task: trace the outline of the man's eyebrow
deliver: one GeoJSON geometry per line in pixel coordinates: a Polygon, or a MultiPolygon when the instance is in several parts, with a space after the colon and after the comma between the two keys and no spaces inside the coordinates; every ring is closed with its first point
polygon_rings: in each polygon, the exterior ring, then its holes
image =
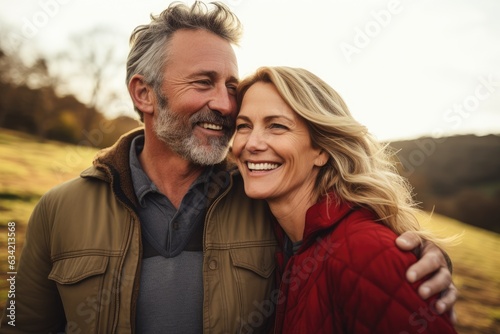
{"type": "MultiPolygon", "coordinates": [[[[190,78],[203,77],[208,77],[212,80],[216,80],[219,76],[220,77],[219,73],[215,71],[198,71],[189,76],[190,78]]],[[[230,76],[227,81],[225,82],[238,84],[239,83],[239,79],[238,78],[234,76],[230,76]]]]}

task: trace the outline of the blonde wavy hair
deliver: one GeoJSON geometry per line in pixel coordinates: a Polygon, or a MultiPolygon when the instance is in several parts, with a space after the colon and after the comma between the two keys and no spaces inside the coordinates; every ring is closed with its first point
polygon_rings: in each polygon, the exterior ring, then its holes
{"type": "Polygon", "coordinates": [[[395,153],[387,145],[383,145],[368,132],[367,128],[354,119],[342,98],[336,91],[320,78],[305,69],[285,67],[261,67],[252,75],[244,79],[240,84],[238,90],[238,106],[240,106],[247,90],[254,84],[258,82],[270,83],[274,85],[285,102],[301,117],[306,121],[313,145],[329,153],[329,161],[320,169],[315,186],[315,198],[320,198],[333,191],[339,199],[369,209],[376,214],[378,220],[399,235],[407,231],[415,231],[422,241],[427,239],[443,247],[444,240],[421,228],[417,219],[418,209],[412,195],[412,188],[407,180],[398,173],[395,160],[395,153]]]}

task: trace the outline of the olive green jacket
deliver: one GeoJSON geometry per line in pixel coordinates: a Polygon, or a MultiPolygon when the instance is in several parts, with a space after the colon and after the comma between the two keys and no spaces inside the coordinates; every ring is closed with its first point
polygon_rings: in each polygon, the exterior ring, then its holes
{"type": "MultiPolygon", "coordinates": [[[[7,307],[14,301],[15,311],[6,309],[2,320],[0,333],[57,333],[65,331],[69,333],[134,333],[142,250],[140,222],[135,209],[138,203],[134,193],[129,166],[129,151],[132,139],[142,132],[138,130],[125,135],[112,147],[100,153],[93,164],[77,178],[56,187],[44,195],[34,210],[29,222],[26,239],[15,279],[15,296],[7,301],[7,307]],[[15,326],[11,325],[14,314],[15,326]]],[[[203,240],[203,274],[204,290],[203,323],[204,333],[258,333],[273,314],[274,254],[277,246],[271,224],[271,216],[265,202],[252,200],[245,196],[241,178],[237,172],[219,172],[215,188],[209,191],[210,205],[205,221],[203,240]]],[[[228,167],[222,163],[215,170],[222,171],[228,167]]]]}

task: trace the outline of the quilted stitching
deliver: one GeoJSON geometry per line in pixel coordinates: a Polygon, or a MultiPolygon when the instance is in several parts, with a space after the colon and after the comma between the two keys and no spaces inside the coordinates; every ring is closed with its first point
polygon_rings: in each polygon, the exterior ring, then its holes
{"type": "Polygon", "coordinates": [[[421,312],[431,309],[434,298],[424,302],[416,293],[419,284],[409,284],[405,277],[406,268],[417,260],[412,253],[399,251],[394,242],[396,235],[386,227],[374,222],[371,214],[363,209],[356,209],[344,219],[345,214],[352,209],[346,205],[337,207],[327,215],[325,207],[320,204],[310,209],[307,215],[308,225],[302,249],[295,255],[291,257],[284,272],[281,289],[288,294],[284,303],[278,304],[276,332],[293,333],[456,333],[446,316],[426,315],[421,312]],[[319,239],[316,231],[326,229],[330,231],[319,239]],[[336,226],[332,233],[331,226],[336,226]]]}

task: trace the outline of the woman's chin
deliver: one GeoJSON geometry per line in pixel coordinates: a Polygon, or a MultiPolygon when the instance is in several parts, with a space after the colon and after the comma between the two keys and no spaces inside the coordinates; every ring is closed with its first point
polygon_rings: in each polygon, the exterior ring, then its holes
{"type": "Polygon", "coordinates": [[[260,190],[250,189],[245,188],[245,192],[247,196],[253,199],[264,199],[268,198],[268,193],[260,190]]]}

